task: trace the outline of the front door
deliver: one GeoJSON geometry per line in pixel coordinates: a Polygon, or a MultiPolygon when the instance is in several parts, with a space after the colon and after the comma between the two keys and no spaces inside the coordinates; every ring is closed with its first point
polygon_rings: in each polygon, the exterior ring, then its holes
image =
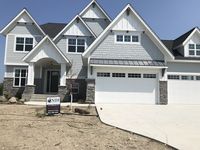
{"type": "Polygon", "coordinates": [[[58,88],[60,75],[59,71],[47,71],[47,93],[57,93],[58,92],[58,88]]]}

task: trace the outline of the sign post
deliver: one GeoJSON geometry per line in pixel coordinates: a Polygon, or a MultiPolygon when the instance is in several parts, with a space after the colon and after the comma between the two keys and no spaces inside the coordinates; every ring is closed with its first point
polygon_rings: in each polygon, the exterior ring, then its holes
{"type": "Polygon", "coordinates": [[[48,97],[46,103],[46,113],[49,115],[59,114],[60,112],[60,97],[48,97]]]}

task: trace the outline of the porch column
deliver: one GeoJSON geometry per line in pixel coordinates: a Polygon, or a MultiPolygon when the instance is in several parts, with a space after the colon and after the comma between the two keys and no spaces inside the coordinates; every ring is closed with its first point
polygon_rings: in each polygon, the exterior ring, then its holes
{"type": "Polygon", "coordinates": [[[29,63],[28,68],[28,80],[27,85],[34,85],[34,63],[29,63]]]}
{"type": "Polygon", "coordinates": [[[60,86],[66,86],[66,64],[61,64],[61,68],[60,81],[60,86]]]}

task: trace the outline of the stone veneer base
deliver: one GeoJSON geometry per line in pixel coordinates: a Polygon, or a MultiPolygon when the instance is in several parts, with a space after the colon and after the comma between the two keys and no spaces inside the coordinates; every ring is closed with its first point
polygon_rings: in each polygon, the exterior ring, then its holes
{"type": "Polygon", "coordinates": [[[159,104],[162,105],[167,105],[168,103],[168,82],[166,81],[159,81],[159,88],[160,96],[160,100],[159,104]]]}

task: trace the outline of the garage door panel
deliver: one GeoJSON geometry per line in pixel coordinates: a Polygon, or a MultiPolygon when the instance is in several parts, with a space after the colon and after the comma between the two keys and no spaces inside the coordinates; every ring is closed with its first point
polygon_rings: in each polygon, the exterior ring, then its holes
{"type": "Polygon", "coordinates": [[[200,104],[200,81],[192,81],[174,80],[169,80],[168,83],[169,103],[174,104],[200,104]]]}
{"type": "Polygon", "coordinates": [[[96,79],[95,98],[95,102],[98,103],[136,103],[155,104],[156,102],[156,92],[157,90],[156,79],[147,79],[141,78],[137,79],[123,78],[98,78],[96,79]]]}

